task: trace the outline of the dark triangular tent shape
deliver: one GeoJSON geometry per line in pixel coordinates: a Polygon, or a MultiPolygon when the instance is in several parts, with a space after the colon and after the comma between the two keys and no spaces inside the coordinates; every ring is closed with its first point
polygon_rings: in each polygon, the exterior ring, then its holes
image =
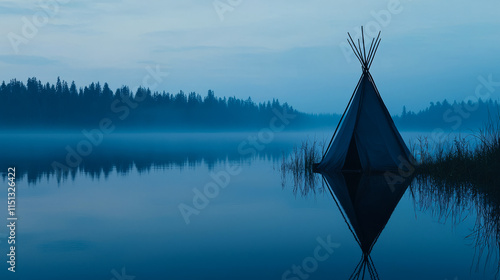
{"type": "Polygon", "coordinates": [[[365,274],[370,276],[371,279],[379,279],[373,262],[370,256],[372,249],[389,220],[400,200],[411,182],[411,177],[395,184],[389,184],[384,174],[369,175],[361,173],[321,172],[332,196],[362,252],[362,257],[350,279],[362,279],[365,274]]]}
{"type": "Polygon", "coordinates": [[[357,47],[350,34],[348,42],[362,65],[363,72],[344,113],[341,118],[328,147],[320,163],[315,166],[319,170],[378,172],[396,170],[402,162],[411,162],[412,156],[397,129],[376,87],[369,70],[380,41],[380,32],[378,37],[372,41],[368,54],[365,49],[363,34],[362,46],[359,39],[357,47]]]}

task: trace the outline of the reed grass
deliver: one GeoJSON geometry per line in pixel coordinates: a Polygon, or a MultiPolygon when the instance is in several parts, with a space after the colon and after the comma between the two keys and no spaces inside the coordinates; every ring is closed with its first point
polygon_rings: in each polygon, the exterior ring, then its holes
{"type": "Polygon", "coordinates": [[[476,271],[483,263],[494,262],[497,266],[497,273],[494,278],[499,279],[500,269],[500,169],[500,117],[494,119],[490,118],[486,124],[475,134],[469,137],[457,136],[450,142],[431,146],[427,138],[418,139],[417,152],[418,164],[416,168],[416,183],[412,188],[414,194],[418,194],[415,204],[423,210],[430,210],[440,218],[453,220],[453,223],[458,223],[471,213],[475,213],[477,217],[472,233],[468,237],[476,247],[475,264],[476,271]],[[434,146],[434,150],[429,149],[434,146]]]}
{"type": "Polygon", "coordinates": [[[285,187],[288,178],[292,178],[293,182],[293,189],[295,194],[299,192],[302,196],[306,196],[311,192],[316,192],[317,186],[321,186],[321,189],[324,189],[324,183],[321,179],[321,177],[314,173],[314,164],[320,162],[324,149],[325,149],[324,142],[320,142],[316,140],[307,140],[302,142],[300,146],[295,146],[290,154],[288,155],[284,153],[281,161],[280,169],[282,176],[282,186],[285,187]]]}
{"type": "Polygon", "coordinates": [[[500,118],[496,121],[490,119],[478,133],[471,136],[472,139],[460,136],[454,138],[448,145],[444,144],[436,145],[434,151],[430,152],[429,145],[427,139],[421,140],[419,144],[420,150],[418,157],[419,163],[416,168],[417,175],[421,176],[429,176],[435,181],[440,182],[444,185],[459,185],[468,184],[487,194],[498,204],[500,204],[500,118]]]}
{"type": "MultiPolygon", "coordinates": [[[[471,136],[459,136],[449,141],[441,143],[433,143],[426,137],[417,138],[415,143],[410,145],[410,149],[417,160],[415,168],[415,174],[416,179],[410,188],[411,193],[414,198],[416,207],[424,211],[430,211],[441,219],[451,219],[454,225],[459,223],[474,212],[476,218],[476,222],[471,234],[467,237],[476,248],[475,263],[476,270],[483,264],[494,262],[497,267],[497,273],[494,278],[500,280],[500,157],[500,115],[496,119],[490,118],[486,124],[475,134],[471,136]]],[[[326,145],[315,140],[302,142],[300,146],[294,148],[291,154],[283,156],[280,168],[282,172],[282,187],[286,186],[286,178],[293,177],[293,192],[306,196],[312,192],[325,189],[324,181],[314,173],[314,163],[320,162],[326,145]]]]}

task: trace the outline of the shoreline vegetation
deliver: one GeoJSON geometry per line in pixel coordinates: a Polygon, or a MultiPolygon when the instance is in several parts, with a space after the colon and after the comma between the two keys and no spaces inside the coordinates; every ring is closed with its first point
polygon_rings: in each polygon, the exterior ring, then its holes
{"type": "Polygon", "coordinates": [[[489,191],[500,192],[500,115],[496,120],[490,119],[478,132],[467,136],[461,136],[455,137],[451,142],[434,144],[428,144],[428,139],[424,138],[417,139],[418,143],[418,156],[419,160],[416,169],[417,176],[430,176],[435,180],[449,184],[465,182],[486,188],[489,191]],[[431,151],[430,145],[434,145],[434,149],[431,151]]]}
{"type": "Polygon", "coordinates": [[[311,141],[303,141],[300,147],[295,146],[289,155],[283,154],[281,162],[278,168],[280,170],[282,178],[282,188],[286,187],[288,179],[292,178],[293,193],[296,195],[299,191],[302,196],[306,196],[311,192],[316,192],[317,186],[321,186],[321,190],[325,190],[325,184],[314,171],[314,164],[320,160],[326,148],[326,142],[321,142],[315,139],[311,141]]]}
{"type": "Polygon", "coordinates": [[[420,155],[419,163],[416,167],[416,180],[412,187],[413,198],[416,206],[423,210],[430,210],[440,219],[451,219],[454,224],[458,223],[473,212],[477,215],[476,221],[471,233],[467,238],[471,240],[476,250],[474,269],[479,270],[483,263],[490,263],[497,266],[496,280],[500,275],[500,173],[500,116],[496,116],[496,120],[491,119],[475,134],[470,137],[457,137],[447,144],[436,145],[434,151],[431,153],[426,139],[419,141],[420,155]]]}
{"type": "MultiPolygon", "coordinates": [[[[450,220],[454,225],[459,223],[473,213],[476,217],[475,224],[468,238],[476,249],[473,266],[476,271],[486,264],[496,265],[498,269],[494,279],[500,278],[500,254],[499,250],[500,238],[500,114],[487,121],[480,130],[467,136],[459,136],[441,143],[432,143],[425,137],[417,138],[417,143],[410,145],[413,153],[417,160],[414,171],[414,180],[410,186],[410,191],[415,207],[423,211],[429,211],[440,220],[450,220]]],[[[280,167],[282,178],[292,177],[294,182],[293,189],[295,193],[299,193],[304,196],[325,188],[320,176],[314,173],[312,163],[319,162],[325,149],[325,145],[318,145],[318,141],[303,141],[300,147],[296,147],[290,155],[284,155],[280,167]]],[[[283,179],[283,189],[287,183],[283,179]]]]}
{"type": "MultiPolygon", "coordinates": [[[[43,83],[35,77],[28,79],[26,83],[14,79],[0,84],[0,128],[9,131],[13,129],[33,131],[53,130],[78,132],[84,129],[97,128],[103,119],[108,119],[116,125],[117,131],[139,132],[160,131],[184,132],[189,131],[205,132],[216,131],[240,131],[257,130],[269,126],[269,121],[279,112],[286,112],[297,116],[287,125],[286,130],[305,130],[335,127],[340,118],[340,114],[317,114],[300,112],[288,104],[275,99],[259,103],[254,102],[250,97],[243,99],[234,97],[218,97],[209,89],[206,97],[194,92],[186,93],[182,91],[172,93],[140,87],[134,90],[125,85],[112,91],[107,83],[101,84],[97,82],[80,88],[73,82],[69,83],[58,78],[55,84],[43,83]]],[[[439,127],[446,131],[466,131],[478,126],[486,120],[488,112],[498,110],[499,104],[497,100],[478,100],[474,102],[431,102],[428,107],[417,112],[407,110],[404,105],[401,113],[392,117],[398,128],[408,131],[425,131],[439,127]]]]}
{"type": "MultiPolygon", "coordinates": [[[[481,186],[489,191],[499,192],[495,195],[500,195],[500,113],[494,119],[490,117],[480,130],[467,136],[457,136],[450,140],[439,143],[433,143],[426,137],[416,137],[417,143],[409,144],[416,160],[415,175],[422,177],[431,177],[437,181],[449,183],[466,183],[481,186]]],[[[279,168],[284,172],[291,172],[297,174],[312,174],[314,163],[318,163],[325,151],[325,143],[315,139],[303,141],[300,146],[295,146],[289,156],[284,154],[279,168]]]]}

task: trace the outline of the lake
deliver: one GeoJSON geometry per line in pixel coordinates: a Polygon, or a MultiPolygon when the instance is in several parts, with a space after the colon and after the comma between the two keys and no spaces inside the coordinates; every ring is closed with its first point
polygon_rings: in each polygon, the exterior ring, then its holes
{"type": "MultiPolygon", "coordinates": [[[[498,266],[498,244],[489,244],[491,250],[481,253],[472,234],[480,215],[475,208],[465,204],[443,206],[442,198],[412,182],[394,202],[385,221],[364,229],[377,233],[368,264],[362,262],[362,251],[346,218],[336,202],[343,201],[330,192],[329,184],[336,185],[317,174],[315,187],[305,190],[280,170],[281,161],[303,140],[329,140],[331,131],[287,132],[265,135],[256,132],[212,133],[115,134],[89,140],[81,134],[3,134],[0,141],[0,160],[1,184],[5,187],[0,204],[0,218],[7,225],[7,168],[16,167],[16,273],[7,271],[8,227],[0,228],[2,263],[1,279],[117,279],[142,280],[173,279],[349,279],[362,266],[366,265],[364,278],[369,280],[369,273],[381,279],[494,279],[498,266]],[[380,233],[374,227],[381,227],[380,233]]],[[[402,133],[405,140],[415,139],[421,133],[402,133]]]]}

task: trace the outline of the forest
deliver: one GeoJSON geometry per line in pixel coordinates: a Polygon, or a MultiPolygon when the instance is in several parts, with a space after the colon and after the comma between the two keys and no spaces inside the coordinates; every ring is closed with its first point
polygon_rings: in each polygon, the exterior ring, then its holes
{"type": "Polygon", "coordinates": [[[73,81],[71,84],[58,78],[56,84],[43,83],[35,78],[29,78],[26,84],[17,80],[12,80],[8,83],[3,82],[0,87],[0,128],[35,129],[81,129],[96,127],[102,119],[108,118],[116,124],[117,130],[156,130],[197,131],[222,129],[241,130],[260,128],[269,126],[269,122],[278,111],[296,115],[287,128],[296,129],[322,126],[327,123],[334,126],[340,116],[321,114],[307,114],[299,112],[292,107],[275,99],[264,103],[255,103],[249,98],[244,100],[233,97],[216,97],[211,89],[205,97],[193,92],[187,94],[181,91],[175,94],[164,92],[152,91],[148,88],[139,88],[133,91],[127,86],[123,86],[113,91],[107,84],[93,83],[87,86],[78,88],[73,81]]]}
{"type": "MultiPolygon", "coordinates": [[[[34,77],[28,79],[26,83],[13,79],[0,85],[0,129],[53,130],[77,130],[96,127],[103,118],[108,118],[115,123],[118,131],[136,130],[173,130],[177,131],[240,130],[255,129],[266,127],[277,112],[287,112],[296,116],[286,129],[310,129],[335,127],[340,119],[340,114],[313,114],[300,112],[286,103],[281,103],[276,99],[260,103],[254,103],[250,97],[245,100],[234,97],[217,97],[211,89],[204,97],[194,91],[187,94],[181,91],[175,94],[163,91],[152,91],[148,88],[139,87],[135,91],[126,86],[112,90],[106,82],[102,85],[98,82],[79,88],[74,82],[69,83],[58,78],[56,84],[44,83],[34,77]]],[[[447,131],[462,131],[476,129],[491,117],[498,118],[498,100],[479,100],[475,102],[431,102],[430,106],[417,112],[409,111],[404,106],[401,114],[393,116],[394,121],[400,130],[432,130],[437,128],[447,131]]]]}
{"type": "Polygon", "coordinates": [[[406,130],[430,130],[439,129],[445,131],[467,131],[476,130],[481,127],[490,120],[499,120],[499,104],[497,100],[488,99],[484,101],[479,98],[477,102],[468,101],[468,102],[463,101],[459,102],[455,101],[451,103],[446,100],[439,102],[430,102],[430,106],[417,112],[407,111],[405,105],[400,115],[392,116],[398,128],[406,130]]]}

